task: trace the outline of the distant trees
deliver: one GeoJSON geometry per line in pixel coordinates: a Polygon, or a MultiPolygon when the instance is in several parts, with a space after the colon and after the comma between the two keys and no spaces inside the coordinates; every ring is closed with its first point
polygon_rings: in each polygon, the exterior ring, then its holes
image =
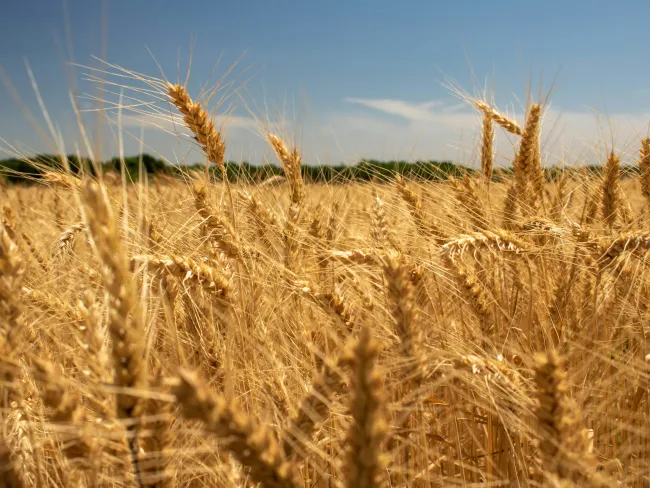
{"type": "MultiPolygon", "coordinates": [[[[381,161],[369,159],[360,161],[356,165],[316,166],[303,165],[302,174],[306,182],[339,184],[353,181],[364,182],[374,181],[378,182],[391,180],[398,174],[410,179],[429,181],[438,181],[461,177],[465,173],[472,173],[476,170],[448,161],[420,161],[416,162],[396,161],[381,161]]],[[[120,172],[123,163],[128,178],[135,182],[139,177],[140,167],[149,174],[164,174],[173,176],[192,171],[205,171],[205,166],[201,164],[179,167],[168,166],[164,161],[149,154],[145,153],[120,159],[116,157],[101,164],[103,171],[120,172]]],[[[28,183],[39,179],[44,171],[62,169],[63,165],[60,156],[46,155],[37,155],[27,161],[15,158],[0,160],[0,178],[2,174],[10,182],[28,183]]],[[[270,177],[283,174],[282,168],[276,165],[252,165],[247,162],[239,163],[227,162],[225,166],[227,178],[231,181],[260,182],[270,177]]],[[[81,158],[70,154],[67,158],[72,173],[79,173],[82,169],[94,175],[94,167],[87,158],[81,158]]],[[[548,180],[553,180],[567,168],[552,167],[544,169],[548,180]]],[[[495,170],[493,180],[498,181],[511,174],[511,168],[500,168],[495,170]]],[[[207,169],[212,179],[218,180],[222,178],[222,173],[217,167],[212,166],[207,169]]],[[[600,174],[602,167],[597,164],[580,169],[591,174],[600,174]]],[[[639,171],[636,167],[630,166],[622,169],[623,174],[639,171]]],[[[578,171],[577,167],[570,171],[578,171]]]]}

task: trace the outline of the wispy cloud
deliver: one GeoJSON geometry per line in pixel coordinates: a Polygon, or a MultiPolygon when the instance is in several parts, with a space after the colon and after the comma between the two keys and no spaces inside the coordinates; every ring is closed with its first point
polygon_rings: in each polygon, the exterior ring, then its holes
{"type": "Polygon", "coordinates": [[[443,102],[435,100],[417,104],[412,103],[401,100],[391,99],[374,99],[352,98],[344,98],[345,102],[357,104],[365,106],[387,114],[398,116],[410,121],[428,121],[433,120],[435,116],[432,110],[437,107],[444,106],[443,102]]]}
{"type": "MultiPolygon", "coordinates": [[[[342,152],[367,157],[399,159],[450,159],[469,164],[477,162],[480,132],[480,116],[466,104],[451,103],[443,101],[416,103],[393,99],[373,99],[345,98],[347,102],[376,110],[374,114],[353,109],[328,115],[327,121],[341,138],[342,152]],[[405,124],[390,116],[397,116],[409,122],[405,124]]],[[[613,144],[623,156],[631,161],[636,157],[640,137],[647,137],[650,123],[650,112],[632,113],[611,113],[606,116],[600,115],[595,110],[567,111],[550,105],[545,112],[542,135],[547,164],[580,164],[588,161],[593,162],[613,144]]],[[[500,164],[509,164],[513,154],[513,146],[518,139],[497,130],[497,157],[500,164]]],[[[524,113],[511,114],[520,124],[524,123],[524,113]]]]}

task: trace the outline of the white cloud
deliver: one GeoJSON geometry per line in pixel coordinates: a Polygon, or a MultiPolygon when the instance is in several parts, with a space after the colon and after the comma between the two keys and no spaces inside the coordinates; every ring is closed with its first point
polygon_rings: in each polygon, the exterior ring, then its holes
{"type": "MultiPolygon", "coordinates": [[[[376,99],[345,99],[349,102],[371,108],[379,112],[375,115],[361,114],[354,110],[329,114],[326,121],[346,144],[341,144],[345,152],[353,155],[386,159],[449,159],[469,164],[477,161],[481,119],[467,104],[451,104],[441,101],[421,103],[412,103],[400,100],[376,99]],[[407,122],[399,121],[384,115],[398,115],[407,122]]],[[[640,137],[647,137],[649,132],[650,112],[633,114],[629,113],[612,113],[605,117],[592,110],[574,111],[565,111],[550,105],[545,112],[542,135],[547,164],[580,164],[586,162],[595,162],[613,143],[618,153],[632,162],[638,151],[640,137]]],[[[503,130],[497,130],[497,159],[502,164],[509,164],[517,138],[507,135],[503,130]]],[[[525,120],[522,112],[509,115],[523,125],[525,120]]]]}
{"type": "Polygon", "coordinates": [[[411,121],[421,121],[432,120],[433,114],[431,109],[444,104],[439,101],[431,101],[418,104],[415,104],[400,100],[390,99],[372,99],[350,98],[345,98],[344,101],[361,105],[389,114],[398,116],[411,121]]]}

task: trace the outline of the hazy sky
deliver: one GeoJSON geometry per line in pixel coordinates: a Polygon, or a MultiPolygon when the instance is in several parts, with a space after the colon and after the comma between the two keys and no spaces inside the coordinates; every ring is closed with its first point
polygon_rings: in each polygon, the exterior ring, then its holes
{"type": "MultiPolygon", "coordinates": [[[[189,89],[197,95],[204,84],[221,77],[241,57],[230,77],[229,102],[235,104],[233,116],[226,124],[228,159],[258,162],[271,155],[260,137],[258,118],[276,123],[282,119],[290,136],[296,133],[307,163],[355,162],[359,157],[387,159],[452,159],[474,164],[479,118],[443,85],[448,78],[470,93],[481,93],[487,85],[498,107],[522,121],[529,85],[535,98],[555,85],[548,104],[544,133],[551,158],[570,162],[601,152],[614,139],[617,148],[633,157],[640,135],[647,135],[650,118],[650,64],[647,57],[649,2],[600,0],[531,2],[470,0],[466,1],[307,0],[223,1],[111,0],[68,0],[67,7],[74,62],[96,68],[102,66],[93,56],[103,57],[102,24],[106,25],[105,61],[160,79],[157,61],[169,80],[184,79],[191,52],[193,56],[189,89]]],[[[54,124],[63,136],[68,153],[82,144],[71,108],[65,9],[62,0],[0,0],[0,65],[42,127],[47,128],[28,78],[25,60],[30,65],[54,124]]],[[[125,110],[122,121],[126,154],[138,153],[143,132],[144,145],[173,161],[200,161],[200,154],[179,143],[176,137],[145,123],[156,119],[125,110]]],[[[4,85],[0,83],[0,137],[24,151],[46,151],[48,146],[4,85]]],[[[113,123],[104,140],[104,157],[118,153],[116,111],[104,114],[113,123]]],[[[97,85],[83,80],[87,69],[76,68],[78,95],[97,96],[97,85]]],[[[506,162],[513,141],[500,136],[497,154],[506,162]]],[[[111,77],[112,82],[147,88],[136,80],[111,77]]],[[[91,136],[97,129],[90,111],[84,116],[91,136]]],[[[85,111],[96,107],[94,100],[85,97],[78,102],[85,111]]],[[[120,89],[110,86],[109,100],[117,101],[120,89]]],[[[131,90],[125,90],[124,97],[137,95],[131,90]]],[[[140,93],[138,100],[153,101],[140,93]]],[[[154,110],[169,110],[159,103],[154,110]]]]}

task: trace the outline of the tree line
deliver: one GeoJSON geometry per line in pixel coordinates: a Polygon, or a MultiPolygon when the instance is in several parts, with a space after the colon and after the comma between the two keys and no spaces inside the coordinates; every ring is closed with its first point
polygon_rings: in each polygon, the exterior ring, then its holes
{"type": "MultiPolygon", "coordinates": [[[[382,161],[370,159],[360,161],[354,165],[303,165],[301,169],[304,180],[309,183],[322,183],[339,184],[351,182],[388,181],[399,175],[409,179],[429,181],[438,181],[461,177],[465,174],[472,174],[477,170],[449,161],[440,161],[430,160],[413,162],[401,161],[382,161]]],[[[103,172],[120,172],[123,165],[129,179],[136,182],[139,178],[141,169],[150,175],[180,176],[193,171],[206,171],[205,165],[201,164],[178,166],[167,165],[163,160],[146,153],[124,158],[113,158],[98,165],[103,172]]],[[[42,154],[29,159],[12,158],[0,160],[0,173],[8,182],[27,184],[37,182],[45,172],[65,168],[60,156],[42,154]]],[[[260,182],[283,174],[281,167],[273,164],[253,165],[247,162],[237,163],[228,161],[225,165],[225,172],[229,181],[238,182],[260,182]]],[[[593,175],[601,174],[603,168],[600,164],[571,169],[556,167],[545,168],[546,179],[552,181],[565,171],[583,171],[593,175]]],[[[88,159],[69,154],[67,161],[71,172],[78,175],[82,170],[91,174],[95,174],[96,168],[88,159]]],[[[493,178],[496,182],[512,174],[512,168],[496,168],[493,178]]],[[[212,166],[206,169],[214,180],[223,178],[220,168],[212,166]]],[[[622,174],[639,172],[635,166],[622,167],[622,174]]]]}

